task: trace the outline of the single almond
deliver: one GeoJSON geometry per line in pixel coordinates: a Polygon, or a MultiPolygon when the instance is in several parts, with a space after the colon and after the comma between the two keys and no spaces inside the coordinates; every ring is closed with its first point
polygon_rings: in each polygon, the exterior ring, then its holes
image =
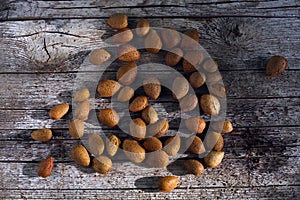
{"type": "Polygon", "coordinates": [[[188,93],[189,89],[189,82],[183,77],[176,77],[173,82],[172,87],[173,97],[176,99],[180,99],[184,97],[188,93]]]}
{"type": "Polygon", "coordinates": [[[123,141],[123,146],[122,144],[123,150],[128,159],[135,163],[141,163],[145,158],[145,153],[146,153],[144,148],[140,146],[140,145],[137,141],[133,140],[127,139],[123,141]]]}
{"type": "Polygon", "coordinates": [[[188,173],[193,174],[196,176],[200,176],[204,171],[204,167],[203,166],[200,162],[196,160],[191,159],[189,160],[184,161],[184,165],[188,172],[188,173]]]}
{"type": "Polygon", "coordinates": [[[93,158],[92,162],[92,166],[95,171],[102,174],[106,174],[110,171],[112,167],[112,163],[111,159],[106,156],[100,156],[93,158]]]}
{"type": "Polygon", "coordinates": [[[189,151],[195,154],[201,154],[205,152],[205,148],[204,144],[203,144],[201,139],[197,136],[196,136],[189,138],[186,142],[186,146],[187,146],[189,151]]]}
{"type": "Polygon", "coordinates": [[[218,69],[218,65],[216,61],[212,59],[207,59],[203,62],[202,67],[205,71],[206,71],[210,73],[216,72],[218,69]]]}
{"type": "Polygon", "coordinates": [[[187,128],[189,130],[195,133],[201,134],[204,130],[206,126],[206,124],[204,120],[200,117],[198,116],[194,116],[196,117],[191,117],[185,120],[185,125],[187,128]]]}
{"type": "Polygon", "coordinates": [[[162,149],[162,144],[160,140],[158,138],[154,137],[148,137],[148,138],[144,140],[143,145],[146,150],[150,152],[155,151],[162,149]]]}
{"type": "Polygon", "coordinates": [[[74,101],[77,102],[81,102],[88,99],[90,95],[90,93],[88,89],[89,88],[84,88],[82,89],[77,91],[74,95],[74,101]]]}
{"type": "Polygon", "coordinates": [[[121,140],[115,135],[111,134],[107,136],[106,141],[106,149],[107,153],[109,156],[113,156],[116,155],[117,152],[121,143],[121,140]]]}
{"type": "Polygon", "coordinates": [[[274,56],[272,56],[269,60],[266,67],[266,75],[270,77],[275,77],[281,74],[285,71],[286,68],[288,63],[287,59],[282,56],[276,55],[274,56]]]}
{"type": "Polygon", "coordinates": [[[73,119],[69,124],[69,133],[74,139],[78,139],[82,137],[84,134],[84,122],[81,120],[77,119],[73,119]]]}
{"type": "Polygon", "coordinates": [[[218,166],[222,161],[222,160],[224,157],[224,152],[218,151],[211,151],[205,158],[204,156],[204,161],[206,166],[210,168],[214,168],[218,166]]]}
{"type": "Polygon", "coordinates": [[[146,94],[148,96],[152,99],[156,100],[159,96],[161,92],[161,86],[160,82],[157,78],[153,77],[152,77],[145,79],[143,82],[143,87],[146,94]]]}
{"type": "Polygon", "coordinates": [[[167,49],[169,49],[173,48],[179,44],[181,40],[181,37],[179,32],[175,30],[166,28],[163,28],[161,32],[161,33],[163,44],[167,49]]]}
{"type": "Polygon", "coordinates": [[[52,136],[52,131],[50,129],[46,128],[42,129],[39,129],[32,132],[31,135],[32,139],[36,140],[37,141],[43,142],[47,142],[51,140],[52,136]]]}
{"type": "Polygon", "coordinates": [[[172,192],[170,191],[174,190],[178,183],[178,178],[174,176],[166,176],[164,177],[159,179],[158,183],[158,187],[161,192],[172,192]]]}
{"type": "Polygon", "coordinates": [[[206,83],[209,84],[213,84],[219,82],[221,80],[222,80],[223,77],[222,76],[219,72],[220,71],[218,71],[211,73],[207,74],[206,79],[206,83]]]}
{"type": "Polygon", "coordinates": [[[216,132],[210,132],[206,134],[205,141],[206,146],[210,149],[212,149],[216,151],[221,151],[223,149],[224,145],[224,140],[221,134],[216,132]]]}
{"type": "Polygon", "coordinates": [[[163,168],[167,166],[169,162],[169,158],[167,153],[161,150],[159,150],[147,154],[147,158],[146,161],[147,165],[153,168],[163,168]]]}
{"type": "Polygon", "coordinates": [[[148,124],[152,124],[158,121],[159,117],[158,119],[158,115],[154,108],[151,106],[147,106],[142,112],[142,117],[144,121],[148,124]]]}
{"type": "Polygon", "coordinates": [[[204,73],[196,71],[197,72],[193,72],[189,78],[189,81],[192,87],[194,88],[198,88],[202,86],[202,84],[203,86],[206,80],[206,77],[204,73]]]}
{"type": "Polygon", "coordinates": [[[45,178],[51,175],[54,165],[54,160],[52,156],[49,157],[42,161],[41,162],[38,167],[37,170],[38,177],[39,176],[45,178]]]}
{"type": "Polygon", "coordinates": [[[165,61],[168,66],[172,67],[179,63],[183,55],[183,51],[179,48],[174,48],[167,52],[167,54],[165,56],[165,61]]]}
{"type": "Polygon", "coordinates": [[[180,150],[181,144],[181,140],[179,135],[174,136],[170,137],[164,142],[164,145],[163,150],[170,156],[175,156],[178,152],[180,150]]]}
{"type": "Polygon", "coordinates": [[[179,103],[180,105],[181,112],[187,112],[191,111],[196,108],[198,104],[198,100],[196,95],[192,94],[187,94],[186,96],[181,99],[179,103]]]}
{"type": "Polygon", "coordinates": [[[140,140],[144,138],[145,138],[146,134],[146,125],[142,119],[141,118],[138,118],[131,120],[129,127],[130,125],[130,135],[135,138],[135,139],[140,140]]]}
{"type": "Polygon", "coordinates": [[[227,120],[225,121],[224,122],[222,130],[223,133],[229,133],[233,131],[233,126],[231,122],[227,120]]]}
{"type": "Polygon", "coordinates": [[[98,116],[99,121],[103,124],[109,127],[113,127],[117,125],[119,122],[120,118],[118,114],[114,109],[110,108],[106,108],[101,110],[100,109],[98,116]]]}
{"type": "Polygon", "coordinates": [[[120,89],[121,85],[117,82],[113,80],[103,80],[99,82],[97,89],[98,93],[100,96],[101,97],[110,97],[112,96],[120,89]]]}
{"type": "Polygon", "coordinates": [[[116,32],[112,37],[113,44],[114,43],[118,43],[116,44],[122,43],[126,43],[132,40],[133,39],[133,35],[132,31],[128,28],[123,28],[125,29],[121,29],[116,32]]]}
{"type": "Polygon", "coordinates": [[[119,13],[115,13],[117,14],[114,14],[106,21],[109,26],[114,29],[119,29],[117,30],[125,28],[128,26],[128,17],[126,15],[119,13]]]}
{"type": "Polygon", "coordinates": [[[104,150],[104,142],[101,136],[95,133],[93,133],[89,136],[88,141],[88,145],[90,152],[91,153],[97,156],[102,154],[104,150]]]}
{"type": "Polygon", "coordinates": [[[199,35],[198,31],[194,29],[190,29],[190,30],[185,31],[182,37],[181,42],[181,48],[186,49],[196,49],[198,45],[199,41],[199,35]]]}
{"type": "Polygon", "coordinates": [[[137,74],[137,67],[135,63],[133,62],[130,63],[122,66],[117,70],[116,77],[118,81],[122,84],[126,85],[130,85],[136,78],[137,74]]]}
{"type": "Polygon", "coordinates": [[[103,49],[96,49],[92,51],[91,52],[89,55],[89,59],[90,63],[95,64],[93,65],[98,65],[102,64],[108,60],[110,59],[111,55],[110,53],[103,49]]]}
{"type": "Polygon", "coordinates": [[[129,106],[129,110],[132,112],[137,112],[143,110],[148,104],[148,100],[146,96],[139,96],[137,97],[131,102],[129,106]]]}
{"type": "Polygon", "coordinates": [[[223,84],[216,82],[218,83],[215,83],[208,85],[209,94],[210,93],[216,96],[221,98],[225,98],[226,96],[226,92],[227,92],[226,88],[223,84]]]}
{"type": "Polygon", "coordinates": [[[162,119],[153,124],[149,125],[149,133],[151,136],[160,137],[164,136],[168,130],[169,128],[169,124],[167,119],[162,119]]]}
{"type": "Polygon", "coordinates": [[[134,91],[131,87],[127,86],[122,88],[121,88],[117,97],[117,100],[121,102],[125,102],[130,100],[134,95],[134,91]]]}
{"type": "Polygon", "coordinates": [[[150,30],[145,39],[144,44],[147,51],[151,53],[158,53],[162,47],[162,42],[158,34],[155,30],[150,30]]]}
{"type": "Polygon", "coordinates": [[[202,52],[198,50],[192,50],[194,51],[189,51],[185,53],[183,57],[183,61],[182,63],[184,72],[188,72],[186,73],[197,71],[197,70],[202,62],[203,62],[205,57],[203,52],[202,52]]]}
{"type": "Polygon", "coordinates": [[[206,113],[210,115],[218,115],[221,109],[219,100],[214,96],[209,94],[203,94],[200,99],[200,103],[202,110],[206,113]]]}
{"type": "Polygon", "coordinates": [[[90,162],[90,158],[88,152],[84,146],[79,144],[80,145],[77,145],[72,148],[70,153],[71,155],[72,160],[76,161],[74,162],[82,166],[86,166],[85,167],[89,166],[90,162]]]}
{"type": "Polygon", "coordinates": [[[78,105],[77,106],[75,110],[75,118],[84,121],[88,119],[89,113],[91,109],[91,106],[88,100],[86,100],[82,102],[78,105]]]}
{"type": "Polygon", "coordinates": [[[59,104],[55,106],[50,110],[49,115],[51,119],[58,120],[60,119],[68,112],[69,108],[69,104],[65,103],[61,103],[63,104],[59,104]]]}
{"type": "Polygon", "coordinates": [[[142,18],[141,18],[137,24],[136,28],[136,32],[137,36],[142,37],[148,34],[148,33],[150,29],[150,25],[147,20],[146,20],[142,18]]]}
{"type": "Polygon", "coordinates": [[[128,44],[124,45],[122,45],[118,50],[118,57],[120,61],[128,62],[132,62],[137,60],[140,59],[140,55],[141,56],[139,51],[133,46],[128,44]]]}

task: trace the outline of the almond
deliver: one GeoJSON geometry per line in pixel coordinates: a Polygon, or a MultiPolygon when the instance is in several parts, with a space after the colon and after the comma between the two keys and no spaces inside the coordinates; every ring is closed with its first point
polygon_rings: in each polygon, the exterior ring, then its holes
{"type": "Polygon", "coordinates": [[[90,95],[90,93],[88,89],[89,88],[84,88],[82,89],[77,91],[74,96],[74,101],[77,102],[81,102],[88,99],[90,95]]]}
{"type": "Polygon", "coordinates": [[[54,160],[52,156],[49,157],[42,161],[41,162],[38,167],[37,170],[38,177],[39,176],[45,178],[51,175],[54,165],[54,160]]]}
{"type": "Polygon", "coordinates": [[[223,133],[229,133],[233,131],[233,127],[231,122],[227,120],[225,121],[224,122],[222,130],[223,133]]]}
{"type": "Polygon", "coordinates": [[[178,178],[174,176],[166,176],[164,177],[159,179],[158,183],[158,187],[161,192],[170,192],[177,186],[178,182],[178,178]]]}
{"type": "Polygon", "coordinates": [[[137,141],[133,140],[125,139],[122,146],[124,151],[124,152],[128,159],[135,163],[141,163],[145,158],[145,150],[141,147],[137,141]]]}
{"type": "Polygon", "coordinates": [[[116,135],[110,134],[112,135],[108,135],[106,139],[106,150],[108,155],[110,156],[114,156],[116,154],[121,143],[121,141],[116,135]]]}
{"type": "Polygon", "coordinates": [[[33,131],[31,134],[32,139],[36,140],[37,141],[43,142],[47,142],[51,140],[52,136],[52,131],[50,129],[44,128],[45,129],[41,129],[33,131]]]}
{"type": "Polygon", "coordinates": [[[181,141],[180,136],[176,135],[176,136],[169,137],[164,143],[164,147],[163,150],[170,156],[175,156],[178,152],[180,149],[181,145],[181,141]]]}
{"type": "Polygon", "coordinates": [[[120,61],[128,62],[132,62],[137,60],[140,59],[140,55],[141,56],[139,51],[134,47],[134,46],[128,44],[121,46],[118,50],[118,57],[120,61]]]}
{"type": "Polygon", "coordinates": [[[148,157],[147,157],[146,161],[147,165],[153,168],[163,168],[167,166],[169,162],[169,158],[167,153],[161,150],[157,150],[159,151],[152,152],[147,154],[148,157]]]}
{"type": "Polygon", "coordinates": [[[126,15],[119,13],[117,13],[113,15],[106,21],[109,26],[114,29],[122,29],[127,27],[128,25],[128,17],[126,15]]]}
{"type": "Polygon", "coordinates": [[[148,100],[146,96],[139,96],[137,97],[131,102],[129,106],[129,110],[132,112],[137,112],[143,110],[148,104],[148,100]]]}
{"type": "Polygon", "coordinates": [[[123,28],[125,29],[118,30],[112,37],[113,44],[114,43],[118,43],[116,44],[122,43],[126,43],[132,40],[133,39],[133,35],[132,31],[128,28],[123,28]]]}
{"type": "Polygon", "coordinates": [[[167,119],[162,119],[153,124],[149,125],[149,133],[151,136],[160,137],[164,136],[168,130],[169,128],[169,124],[167,119]]]}
{"type": "Polygon", "coordinates": [[[143,82],[143,87],[146,94],[148,96],[152,99],[156,100],[159,96],[161,92],[161,86],[160,82],[157,78],[153,77],[152,77],[145,79],[143,82]]]}
{"type": "Polygon", "coordinates": [[[142,112],[142,117],[144,121],[148,124],[152,124],[158,121],[159,117],[158,119],[158,115],[154,108],[151,106],[147,106],[142,112]]]}
{"type": "Polygon", "coordinates": [[[118,114],[114,109],[110,108],[105,108],[107,109],[103,109],[99,111],[98,118],[101,123],[109,127],[113,127],[117,125],[119,122],[120,118],[118,114]]]}
{"type": "Polygon", "coordinates": [[[98,65],[102,64],[108,60],[109,60],[111,56],[110,53],[103,49],[96,49],[92,51],[91,52],[89,55],[89,59],[90,63],[95,64],[93,65],[98,65]]]}
{"type": "Polygon", "coordinates": [[[216,151],[221,151],[223,149],[224,145],[224,140],[221,134],[216,132],[210,132],[209,134],[208,132],[205,138],[205,142],[208,148],[211,149],[215,150],[216,151]]]}
{"type": "Polygon", "coordinates": [[[162,28],[161,34],[163,42],[163,45],[168,49],[174,48],[176,46],[180,43],[181,39],[180,33],[175,30],[166,28],[164,28],[163,30],[162,28]]]}
{"type": "Polygon", "coordinates": [[[89,166],[90,162],[90,158],[88,152],[84,146],[79,144],[72,148],[70,153],[71,155],[72,160],[76,161],[74,162],[82,166],[86,166],[85,167],[89,166]]]}
{"type": "Polygon", "coordinates": [[[207,59],[203,62],[202,67],[205,71],[206,71],[210,73],[216,72],[218,69],[218,65],[215,60],[211,59],[207,59]]]}
{"type": "Polygon", "coordinates": [[[172,87],[173,97],[177,99],[180,99],[184,97],[188,93],[189,89],[189,82],[183,77],[176,77],[174,81],[173,82],[172,87]]]}
{"type": "Polygon", "coordinates": [[[179,104],[180,104],[181,113],[182,112],[187,112],[191,111],[196,108],[198,104],[198,100],[196,95],[192,94],[187,94],[186,96],[181,99],[179,104]]]}
{"type": "Polygon", "coordinates": [[[188,172],[188,173],[193,174],[197,176],[199,176],[204,172],[204,168],[202,164],[199,161],[191,159],[189,160],[184,161],[184,165],[188,172]]]}
{"type": "Polygon", "coordinates": [[[209,94],[210,93],[216,96],[221,98],[225,98],[226,96],[226,91],[227,93],[225,86],[223,84],[219,83],[215,83],[208,85],[209,94]]]}
{"type": "Polygon", "coordinates": [[[220,71],[217,71],[209,74],[207,74],[206,78],[206,82],[209,84],[213,84],[220,81],[220,79],[221,81],[223,77],[222,76],[219,72],[220,71]]]}
{"type": "Polygon", "coordinates": [[[141,18],[137,24],[136,28],[136,32],[137,36],[142,37],[148,34],[148,33],[150,29],[150,24],[145,19],[141,18]]]}
{"type": "Polygon", "coordinates": [[[220,108],[220,103],[218,99],[214,96],[209,94],[203,94],[200,99],[200,103],[202,110],[206,113],[210,115],[215,115],[219,114],[220,108]]]}
{"type": "Polygon", "coordinates": [[[205,57],[203,53],[201,51],[193,50],[194,51],[190,51],[186,52],[186,53],[183,58],[183,64],[182,62],[184,72],[188,72],[186,73],[197,71],[197,70],[202,62],[203,62],[205,57]]]}
{"type": "Polygon", "coordinates": [[[198,45],[199,41],[199,35],[198,31],[194,29],[190,29],[190,30],[185,31],[183,37],[182,35],[181,46],[183,49],[196,49],[198,45]]]}
{"type": "Polygon", "coordinates": [[[176,48],[172,49],[168,52],[167,53],[165,57],[165,61],[168,66],[172,67],[179,63],[183,55],[183,51],[179,48],[176,48]]]}
{"type": "Polygon", "coordinates": [[[201,139],[197,136],[193,137],[192,137],[187,140],[186,144],[187,146],[189,151],[195,154],[201,154],[205,152],[205,148],[204,144],[203,144],[201,139]],[[192,139],[192,143],[191,141],[192,139]]]}
{"type": "Polygon", "coordinates": [[[58,120],[60,119],[68,112],[69,108],[69,104],[65,103],[61,103],[63,104],[59,104],[55,106],[50,110],[49,115],[51,119],[58,120]]]}
{"type": "Polygon", "coordinates": [[[95,133],[93,133],[89,136],[88,140],[88,144],[90,152],[91,153],[97,156],[102,154],[104,150],[104,142],[101,136],[95,133]]]}
{"type": "Polygon", "coordinates": [[[112,163],[111,159],[106,156],[100,156],[93,158],[92,162],[92,166],[95,171],[102,174],[106,174],[110,171],[112,167],[112,163]]]}
{"type": "Polygon", "coordinates": [[[110,97],[112,96],[120,89],[121,85],[117,82],[113,80],[103,80],[99,82],[97,89],[98,93],[100,96],[101,97],[110,97]]]}
{"type": "Polygon", "coordinates": [[[158,138],[154,137],[148,137],[143,143],[144,148],[148,151],[150,152],[155,151],[162,149],[162,144],[160,140],[158,138]]]}
{"type": "Polygon", "coordinates": [[[89,113],[91,109],[91,106],[88,100],[86,100],[82,102],[76,107],[75,112],[75,118],[84,121],[88,119],[89,113]]]}
{"type": "Polygon", "coordinates": [[[155,30],[150,30],[150,31],[146,37],[144,43],[146,50],[151,53],[158,53],[162,47],[162,42],[159,36],[155,30]]]}
{"type": "Polygon", "coordinates": [[[131,119],[130,126],[130,135],[134,137],[135,139],[140,140],[144,138],[145,138],[146,134],[146,125],[142,119],[141,118],[137,118],[132,120],[131,119]]]}
{"type": "Polygon", "coordinates": [[[285,70],[287,66],[288,62],[284,57],[277,55],[273,56],[272,56],[269,60],[266,67],[266,75],[270,77],[275,77],[283,73],[285,70]]]}
{"type": "Polygon", "coordinates": [[[78,139],[82,137],[84,134],[84,122],[81,120],[77,119],[73,119],[69,124],[69,133],[74,139],[78,139]]]}
{"type": "Polygon", "coordinates": [[[204,156],[204,161],[206,166],[210,168],[214,168],[218,166],[221,163],[224,156],[224,152],[216,151],[211,151],[205,158],[204,156]]]}
{"type": "Polygon", "coordinates": [[[123,102],[129,101],[134,95],[134,91],[131,87],[127,86],[122,88],[121,88],[117,98],[118,101],[123,102]]]}
{"type": "Polygon", "coordinates": [[[122,66],[117,70],[116,77],[118,81],[122,84],[126,85],[130,85],[136,78],[137,74],[137,67],[135,63],[133,62],[130,63],[122,66]]]}
{"type": "Polygon", "coordinates": [[[194,116],[196,117],[191,117],[185,120],[185,125],[187,128],[189,130],[195,133],[201,134],[204,130],[206,126],[206,124],[204,120],[200,117],[198,116],[194,116]]]}
{"type": "Polygon", "coordinates": [[[202,86],[202,84],[203,86],[206,80],[206,77],[204,73],[200,72],[193,72],[190,77],[189,80],[190,83],[193,88],[198,88],[202,86]]]}

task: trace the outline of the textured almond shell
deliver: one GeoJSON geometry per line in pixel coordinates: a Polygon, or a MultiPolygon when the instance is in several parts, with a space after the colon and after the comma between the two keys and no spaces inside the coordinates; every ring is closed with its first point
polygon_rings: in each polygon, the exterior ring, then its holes
{"type": "Polygon", "coordinates": [[[49,157],[42,161],[41,162],[38,167],[37,170],[38,177],[39,176],[45,178],[51,175],[54,165],[54,160],[52,156],[49,157]]]}
{"type": "Polygon", "coordinates": [[[47,142],[51,140],[52,136],[52,131],[49,129],[45,128],[43,129],[39,129],[32,132],[31,135],[32,139],[36,140],[37,141],[43,142],[47,142]]]}
{"type": "Polygon", "coordinates": [[[71,155],[72,160],[76,161],[74,162],[82,166],[86,166],[85,167],[89,166],[90,162],[90,158],[88,152],[84,146],[82,145],[76,145],[76,146],[72,148],[70,153],[71,155]]]}
{"type": "Polygon", "coordinates": [[[60,119],[68,112],[69,108],[69,104],[67,103],[61,103],[63,104],[59,104],[55,106],[50,110],[49,115],[50,118],[55,120],[59,120],[60,119]]]}

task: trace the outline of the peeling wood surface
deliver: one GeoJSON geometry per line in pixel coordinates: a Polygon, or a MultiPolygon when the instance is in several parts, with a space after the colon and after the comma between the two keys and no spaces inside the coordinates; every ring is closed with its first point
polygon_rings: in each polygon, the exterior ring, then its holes
{"type": "MultiPolygon", "coordinates": [[[[300,195],[300,159],[299,155],[300,149],[300,91],[299,87],[300,67],[300,25],[299,2],[295,0],[260,0],[200,1],[155,1],[149,0],[121,1],[52,1],[2,0],[0,7],[0,140],[0,199],[7,199],[63,199],[124,199],[128,198],[141,199],[194,199],[198,198],[229,199],[297,199],[300,195]],[[201,177],[189,176],[182,168],[182,158],[163,169],[150,169],[141,167],[124,160],[115,162],[111,173],[105,176],[94,173],[92,169],[79,167],[69,157],[70,148],[79,142],[68,135],[68,123],[72,117],[71,112],[61,120],[55,122],[49,119],[48,110],[58,102],[71,102],[72,94],[78,80],[87,77],[91,80],[84,83],[92,89],[103,69],[98,67],[84,66],[84,59],[90,50],[101,47],[114,32],[105,23],[105,19],[115,12],[122,12],[129,15],[129,27],[134,27],[139,17],[145,17],[153,27],[171,27],[182,32],[189,28],[196,28],[200,34],[200,43],[218,63],[225,84],[229,90],[227,100],[227,118],[233,121],[235,128],[233,134],[224,134],[225,144],[225,159],[221,166],[212,170],[207,168],[201,177]],[[265,77],[265,65],[268,58],[276,53],[288,58],[288,68],[283,75],[271,79],[265,77]],[[177,174],[180,180],[179,186],[171,193],[159,193],[156,187],[158,176],[177,174]],[[53,174],[47,179],[38,178],[35,171],[39,162],[51,153],[56,162],[53,174]],[[54,135],[52,141],[43,144],[31,140],[30,132],[41,127],[53,128],[54,135]]],[[[175,131],[179,122],[174,99],[167,98],[169,94],[166,90],[157,102],[160,106],[159,115],[170,118],[170,134],[175,131]]],[[[109,105],[109,100],[91,98],[94,105],[90,118],[86,123],[95,132],[98,128],[96,116],[97,109],[109,105]]],[[[154,55],[144,52],[139,64],[150,62],[163,63],[164,52],[154,55]]],[[[105,72],[105,76],[113,78],[121,63],[116,60],[105,72]]],[[[105,129],[104,133],[119,133],[121,138],[127,137],[117,129],[109,130],[105,129]]],[[[122,151],[117,154],[122,158],[122,151]]],[[[174,68],[182,71],[180,66],[174,68]]]]}

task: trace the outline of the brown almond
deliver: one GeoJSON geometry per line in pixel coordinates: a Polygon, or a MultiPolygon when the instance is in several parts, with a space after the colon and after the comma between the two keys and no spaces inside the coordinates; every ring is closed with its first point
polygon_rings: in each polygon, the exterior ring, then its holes
{"type": "Polygon", "coordinates": [[[173,97],[176,99],[180,99],[184,97],[188,93],[189,89],[189,82],[183,77],[176,77],[174,81],[173,80],[172,89],[173,97]]]}
{"type": "Polygon", "coordinates": [[[75,112],[75,118],[84,121],[88,119],[89,113],[91,109],[91,106],[88,100],[86,100],[82,102],[76,107],[75,112]]]}
{"type": "Polygon", "coordinates": [[[233,127],[231,122],[227,120],[225,121],[224,122],[222,132],[225,133],[229,133],[233,131],[233,127]]]}
{"type": "Polygon", "coordinates": [[[137,60],[140,59],[140,55],[141,56],[139,51],[134,47],[134,46],[128,44],[121,46],[118,50],[118,57],[120,61],[128,62],[132,62],[137,60]]]}
{"type": "Polygon", "coordinates": [[[219,114],[220,108],[220,103],[218,99],[214,96],[209,94],[203,94],[200,99],[200,103],[202,110],[206,113],[210,115],[215,115],[219,114]]]}
{"type": "Polygon", "coordinates": [[[180,150],[181,144],[181,140],[179,135],[174,136],[170,137],[164,142],[164,146],[163,150],[170,156],[175,156],[178,152],[180,150]]]}
{"type": "Polygon", "coordinates": [[[158,121],[159,117],[158,119],[158,115],[154,108],[151,106],[147,106],[142,112],[142,117],[144,121],[148,124],[152,124],[158,121]]]}
{"type": "Polygon", "coordinates": [[[165,56],[165,61],[168,66],[172,67],[179,63],[183,55],[183,51],[179,48],[174,48],[167,52],[167,54],[165,56]]]}
{"type": "Polygon", "coordinates": [[[58,120],[60,119],[68,112],[69,108],[69,104],[65,103],[61,103],[63,104],[59,104],[55,106],[50,110],[49,115],[51,119],[58,120]]]}
{"type": "Polygon", "coordinates": [[[213,84],[220,81],[220,79],[221,81],[223,77],[222,76],[219,72],[220,71],[217,71],[209,74],[207,74],[206,79],[207,84],[213,84]]]}
{"type": "Polygon", "coordinates": [[[206,71],[210,73],[216,72],[218,69],[218,65],[216,61],[212,59],[207,59],[203,62],[202,67],[205,71],[206,71]]]}
{"type": "Polygon", "coordinates": [[[159,151],[152,152],[147,154],[147,158],[146,161],[147,165],[153,168],[163,168],[167,166],[169,162],[169,158],[167,153],[161,150],[157,150],[159,151]]]}
{"type": "Polygon", "coordinates": [[[186,143],[187,146],[189,151],[195,154],[201,154],[205,152],[205,148],[204,144],[203,144],[201,139],[197,136],[193,137],[192,137],[187,140],[186,143]],[[192,143],[191,141],[192,139],[192,143]]]}
{"type": "Polygon", "coordinates": [[[47,142],[51,140],[52,136],[52,131],[49,129],[45,128],[43,129],[39,129],[32,132],[31,135],[32,139],[36,140],[37,141],[43,142],[47,142]]]}
{"type": "Polygon", "coordinates": [[[202,62],[203,62],[205,57],[203,53],[204,52],[202,52],[198,50],[192,50],[194,51],[189,51],[184,54],[183,59],[183,64],[182,62],[184,72],[188,72],[186,73],[197,71],[197,70],[202,62]]]}
{"type": "Polygon", "coordinates": [[[98,65],[102,64],[108,60],[110,59],[111,55],[110,53],[103,49],[96,49],[92,51],[91,52],[89,55],[89,59],[90,63],[95,64],[93,65],[98,65]]]}
{"type": "Polygon", "coordinates": [[[187,94],[186,96],[181,99],[179,103],[180,105],[181,112],[187,112],[191,111],[196,108],[198,104],[198,100],[196,95],[192,94],[187,94]]]}
{"type": "Polygon", "coordinates": [[[140,146],[140,145],[137,141],[133,140],[131,140],[127,139],[123,141],[123,146],[122,144],[123,150],[128,159],[135,163],[140,163],[144,160],[146,155],[144,154],[146,153],[144,148],[140,146]]]}
{"type": "Polygon", "coordinates": [[[122,84],[126,85],[130,85],[136,78],[137,74],[138,73],[136,64],[133,62],[130,63],[122,66],[117,70],[116,77],[118,81],[122,84]]]}
{"type": "Polygon", "coordinates": [[[148,104],[148,100],[146,96],[139,96],[137,97],[131,102],[129,106],[129,110],[132,112],[137,112],[143,110],[148,104]]]}
{"type": "Polygon", "coordinates": [[[152,99],[156,100],[159,96],[161,92],[161,86],[160,82],[157,78],[153,77],[152,77],[145,79],[143,82],[143,87],[146,94],[148,96],[152,99]]]}
{"type": "Polygon", "coordinates": [[[131,87],[127,86],[122,88],[121,88],[117,98],[118,101],[123,102],[129,101],[134,95],[134,91],[131,87]]]}
{"type": "Polygon", "coordinates": [[[189,81],[192,87],[194,88],[198,88],[202,86],[202,84],[203,86],[206,80],[206,77],[204,73],[196,71],[197,72],[193,72],[189,78],[189,81]]]}
{"type": "Polygon", "coordinates": [[[197,116],[193,117],[191,117],[185,120],[185,125],[187,128],[189,130],[195,133],[201,134],[205,128],[206,127],[206,123],[205,122],[201,117],[197,116]]]}
{"type": "Polygon", "coordinates": [[[184,165],[188,172],[188,173],[193,174],[196,176],[200,176],[204,171],[204,167],[200,162],[196,160],[191,159],[189,160],[184,161],[184,165]]]}
{"type": "Polygon", "coordinates": [[[125,29],[118,30],[112,37],[113,44],[114,43],[118,43],[116,44],[122,43],[126,43],[132,40],[133,39],[133,35],[132,31],[128,28],[123,28],[125,29]]]}
{"type": "Polygon", "coordinates": [[[51,175],[54,165],[54,160],[52,156],[49,157],[42,161],[41,162],[38,167],[37,170],[38,177],[39,176],[45,178],[51,175]]]}
{"type": "Polygon", "coordinates": [[[69,133],[74,139],[78,139],[82,137],[84,134],[84,122],[81,120],[77,119],[73,119],[69,124],[69,133]]]}
{"type": "Polygon", "coordinates": [[[146,125],[142,119],[141,118],[138,118],[131,120],[129,127],[130,125],[130,135],[135,138],[135,139],[140,140],[144,138],[145,138],[146,134],[146,125]]]}
{"type": "Polygon", "coordinates": [[[221,134],[216,132],[210,132],[209,134],[208,132],[205,138],[205,142],[206,146],[210,149],[212,149],[216,151],[221,151],[223,149],[224,145],[224,140],[221,134]]]}
{"type": "Polygon", "coordinates": [[[71,155],[72,160],[76,161],[74,162],[82,166],[86,166],[85,167],[89,166],[90,162],[90,158],[88,152],[84,146],[79,144],[80,145],[77,145],[72,148],[70,153],[71,155]]]}
{"type": "Polygon", "coordinates": [[[155,30],[150,30],[148,34],[145,39],[144,44],[147,51],[151,53],[158,53],[162,47],[162,42],[159,36],[155,30]]]}
{"type": "Polygon", "coordinates": [[[106,139],[106,150],[108,155],[110,156],[114,156],[116,154],[121,143],[121,141],[116,135],[110,134],[112,135],[108,135],[106,139]]]}
{"type": "Polygon", "coordinates": [[[179,44],[181,40],[181,38],[180,33],[175,30],[166,28],[165,28],[163,29],[162,29],[161,33],[163,44],[167,49],[169,49],[173,48],[179,44]]]}
{"type": "Polygon", "coordinates": [[[80,90],[79,90],[74,94],[74,98],[73,98],[75,102],[81,102],[88,99],[90,95],[90,93],[88,89],[89,88],[84,88],[80,90]]]}
{"type": "Polygon", "coordinates": [[[158,187],[161,192],[170,192],[177,186],[178,182],[178,178],[174,176],[166,176],[164,177],[159,179],[158,183],[158,187]]]}
{"type": "Polygon", "coordinates": [[[117,14],[114,14],[106,21],[109,26],[114,29],[119,29],[117,30],[125,28],[128,26],[128,17],[126,15],[119,13],[115,13],[117,14]]]}
{"type": "Polygon", "coordinates": [[[162,119],[153,124],[149,125],[149,133],[151,136],[160,137],[164,136],[168,130],[169,128],[169,124],[167,119],[162,119]]]}
{"type": "Polygon", "coordinates": [[[113,127],[117,125],[119,122],[120,118],[118,114],[114,109],[110,108],[105,108],[107,109],[103,109],[99,111],[98,118],[101,123],[109,127],[113,127]]]}
{"type": "Polygon", "coordinates": [[[194,29],[190,29],[190,30],[185,31],[183,37],[182,35],[181,44],[181,48],[186,49],[196,49],[198,45],[199,41],[199,35],[198,31],[194,29]]]}
{"type": "Polygon", "coordinates": [[[287,59],[282,56],[276,55],[274,56],[272,56],[269,60],[266,67],[266,75],[270,77],[275,77],[281,74],[285,71],[286,68],[288,63],[287,59]]]}
{"type": "Polygon", "coordinates": [[[106,174],[110,171],[112,167],[112,163],[111,159],[106,156],[100,156],[93,158],[92,162],[92,166],[95,171],[102,174],[106,174]]]}
{"type": "Polygon", "coordinates": [[[218,166],[221,163],[224,156],[224,152],[218,151],[211,151],[205,158],[204,156],[204,161],[206,166],[210,168],[214,168],[218,166]]]}
{"type": "Polygon", "coordinates": [[[110,97],[112,96],[120,89],[121,85],[117,82],[113,80],[103,80],[99,82],[97,89],[98,93],[100,96],[101,97],[110,97]]]}
{"type": "Polygon", "coordinates": [[[91,153],[95,155],[96,156],[101,155],[103,153],[104,149],[104,142],[101,136],[95,133],[93,133],[89,136],[88,141],[88,145],[90,152],[91,153]]]}
{"type": "Polygon", "coordinates": [[[221,98],[225,98],[226,96],[226,88],[223,84],[219,83],[215,83],[208,85],[209,94],[210,93],[216,96],[221,98]]]}
{"type": "Polygon", "coordinates": [[[162,149],[162,144],[160,140],[158,138],[154,137],[148,137],[143,143],[144,148],[148,151],[150,152],[155,151],[162,149]]]}
{"type": "Polygon", "coordinates": [[[136,32],[137,36],[142,37],[148,34],[148,33],[150,29],[150,25],[147,20],[146,20],[142,18],[141,18],[137,24],[136,28],[136,32]]]}

